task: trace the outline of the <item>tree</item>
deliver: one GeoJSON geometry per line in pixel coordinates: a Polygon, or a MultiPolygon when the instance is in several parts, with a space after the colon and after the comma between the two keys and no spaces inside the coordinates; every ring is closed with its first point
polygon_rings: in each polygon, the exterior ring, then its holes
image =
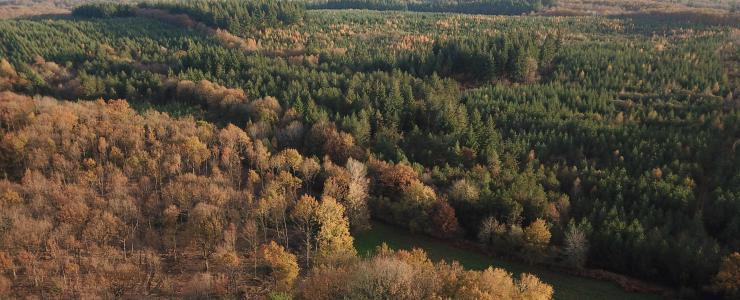
{"type": "Polygon", "coordinates": [[[584,266],[586,262],[588,253],[588,241],[585,232],[572,221],[568,225],[567,230],[565,233],[564,247],[566,257],[569,264],[577,268],[580,268],[584,266]]]}
{"type": "Polygon", "coordinates": [[[269,182],[263,191],[260,199],[261,205],[267,206],[269,214],[272,218],[272,223],[277,231],[284,239],[285,245],[289,247],[289,231],[287,219],[288,208],[294,204],[298,188],[300,188],[301,180],[285,171],[280,171],[280,173],[269,182]]]}
{"type": "Polygon", "coordinates": [[[313,157],[311,158],[307,158],[303,160],[300,167],[298,171],[301,177],[309,188],[312,186],[315,177],[321,168],[317,158],[313,157]]]}
{"type": "Polygon", "coordinates": [[[302,233],[305,250],[306,267],[310,267],[311,257],[310,255],[313,242],[315,239],[316,232],[319,225],[317,213],[318,213],[319,204],[314,197],[307,195],[303,195],[298,201],[291,213],[291,220],[295,223],[298,230],[302,233]]]}
{"type": "Polygon", "coordinates": [[[348,262],[356,256],[356,251],[353,244],[353,238],[350,234],[349,229],[349,223],[344,213],[344,207],[337,203],[335,199],[331,197],[324,197],[321,202],[318,209],[318,219],[320,227],[317,237],[318,249],[316,256],[316,262],[321,265],[336,265],[348,262]]]}
{"type": "Polygon", "coordinates": [[[505,224],[499,222],[492,216],[487,218],[482,221],[478,233],[478,240],[485,245],[489,245],[493,244],[497,241],[504,238],[507,230],[505,224]]]}
{"type": "Polygon", "coordinates": [[[529,260],[534,261],[539,260],[543,256],[551,238],[551,234],[547,225],[543,219],[537,219],[524,229],[524,245],[526,256],[529,260]]]}
{"type": "Polygon", "coordinates": [[[355,155],[357,150],[354,139],[350,134],[338,131],[333,123],[324,122],[315,124],[310,131],[307,142],[311,150],[314,154],[331,156],[332,161],[342,164],[346,162],[348,158],[355,155]]]}
{"type": "Polygon", "coordinates": [[[480,299],[551,299],[553,292],[552,287],[542,282],[535,276],[528,274],[522,274],[519,280],[515,280],[511,274],[501,269],[489,268],[483,271],[465,270],[456,262],[451,263],[444,262],[432,263],[423,250],[418,249],[394,251],[384,246],[379,246],[372,258],[338,268],[323,267],[314,269],[301,286],[299,296],[304,299],[480,299]]]}
{"type": "Polygon", "coordinates": [[[434,203],[431,208],[431,219],[434,226],[432,233],[433,235],[444,238],[451,238],[458,230],[458,221],[454,210],[447,201],[441,200],[434,203]]]}
{"type": "Polygon", "coordinates": [[[243,160],[246,156],[247,150],[253,146],[251,140],[243,130],[231,124],[230,124],[218,132],[218,136],[221,148],[220,155],[220,159],[221,167],[225,170],[227,175],[238,188],[241,187],[242,177],[243,176],[242,171],[243,160]]]}
{"type": "Polygon", "coordinates": [[[148,294],[154,289],[161,284],[164,277],[162,273],[162,264],[159,255],[155,252],[149,249],[142,250],[132,253],[132,257],[136,258],[138,263],[137,265],[141,275],[139,279],[140,284],[148,294]]]}
{"type": "Polygon", "coordinates": [[[201,142],[198,137],[192,136],[185,139],[183,143],[183,147],[186,160],[192,168],[192,172],[195,173],[197,168],[199,168],[201,164],[207,160],[210,154],[207,145],[201,142]]]}
{"type": "Polygon", "coordinates": [[[712,280],[711,289],[714,291],[723,295],[728,299],[737,299],[740,295],[740,252],[734,252],[723,259],[719,271],[712,280]]]}
{"type": "Polygon", "coordinates": [[[257,275],[258,256],[258,252],[260,245],[259,230],[256,219],[253,215],[245,220],[241,231],[241,235],[247,244],[247,246],[252,248],[252,255],[254,275],[257,275]]]}
{"type": "Polygon", "coordinates": [[[222,219],[220,213],[219,208],[215,206],[201,202],[196,205],[189,215],[189,225],[193,239],[200,251],[205,264],[206,271],[209,271],[209,258],[222,238],[223,228],[222,219]]]}
{"type": "Polygon", "coordinates": [[[521,53],[516,56],[514,71],[514,75],[516,80],[523,83],[532,83],[537,80],[537,76],[538,64],[536,59],[524,53],[521,53]]]}
{"type": "Polygon", "coordinates": [[[270,243],[262,245],[260,253],[262,259],[271,272],[271,275],[275,283],[275,289],[279,291],[289,291],[292,287],[293,283],[299,274],[299,269],[295,255],[288,252],[281,246],[272,241],[270,243]]]}
{"type": "Polygon", "coordinates": [[[552,298],[553,294],[553,290],[552,286],[544,283],[538,278],[531,274],[523,273],[521,275],[518,283],[519,289],[521,292],[520,299],[541,300],[547,300],[552,298]]]}
{"type": "Polygon", "coordinates": [[[179,208],[175,205],[169,205],[162,213],[163,234],[166,238],[164,244],[172,248],[173,252],[175,253],[175,257],[177,257],[177,237],[179,229],[179,219],[181,212],[179,208]]]}
{"type": "Polygon", "coordinates": [[[350,222],[350,225],[353,231],[360,231],[369,229],[370,225],[369,221],[370,216],[367,204],[369,179],[366,177],[367,173],[367,169],[364,164],[349,157],[346,166],[349,176],[348,189],[345,204],[347,215],[350,222]]]}
{"type": "Polygon", "coordinates": [[[16,84],[18,80],[18,74],[13,66],[4,58],[0,60],[0,90],[6,90],[12,88],[14,84],[16,84]]]}
{"type": "Polygon", "coordinates": [[[478,187],[464,178],[459,180],[455,181],[450,189],[449,194],[451,200],[465,202],[476,202],[480,196],[480,191],[478,187]]]}
{"type": "Polygon", "coordinates": [[[396,193],[400,192],[417,180],[417,175],[413,168],[405,164],[393,164],[383,161],[371,158],[367,163],[376,179],[377,183],[376,183],[384,194],[396,196],[396,193]]]}
{"type": "Polygon", "coordinates": [[[97,211],[93,216],[90,223],[89,221],[83,231],[83,237],[91,242],[102,244],[108,244],[113,238],[119,234],[121,223],[119,219],[110,213],[97,211]]]}

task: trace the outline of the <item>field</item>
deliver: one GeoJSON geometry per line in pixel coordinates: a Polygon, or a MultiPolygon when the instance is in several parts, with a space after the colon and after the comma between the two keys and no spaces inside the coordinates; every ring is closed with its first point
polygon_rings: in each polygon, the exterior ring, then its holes
{"type": "Polygon", "coordinates": [[[555,290],[554,299],[621,299],[625,300],[630,299],[638,300],[661,299],[656,295],[626,292],[613,283],[575,276],[551,271],[541,267],[492,257],[471,251],[458,248],[444,242],[416,234],[379,222],[373,222],[371,230],[355,236],[355,246],[361,255],[370,256],[376,247],[384,243],[394,249],[406,249],[419,248],[425,250],[432,260],[457,261],[466,268],[481,270],[489,267],[502,268],[516,275],[523,273],[530,273],[535,275],[545,282],[552,285],[555,290]]]}

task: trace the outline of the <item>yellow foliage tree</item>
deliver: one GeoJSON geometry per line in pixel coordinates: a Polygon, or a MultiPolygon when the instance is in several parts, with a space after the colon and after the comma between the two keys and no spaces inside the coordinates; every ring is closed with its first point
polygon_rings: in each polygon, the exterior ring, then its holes
{"type": "Polygon", "coordinates": [[[344,213],[344,207],[331,197],[324,197],[321,202],[318,209],[318,217],[320,228],[317,236],[318,250],[316,260],[318,264],[327,265],[335,265],[350,261],[356,256],[356,251],[353,245],[353,238],[350,233],[348,220],[344,213]]]}
{"type": "Polygon", "coordinates": [[[269,243],[261,246],[261,256],[266,266],[270,268],[275,284],[276,291],[288,291],[292,288],[293,284],[299,273],[299,267],[295,256],[273,241],[269,243]]]}
{"type": "Polygon", "coordinates": [[[539,259],[544,253],[549,243],[551,236],[551,234],[547,225],[544,220],[538,218],[524,229],[524,245],[527,256],[528,259],[535,260],[539,259]]]}

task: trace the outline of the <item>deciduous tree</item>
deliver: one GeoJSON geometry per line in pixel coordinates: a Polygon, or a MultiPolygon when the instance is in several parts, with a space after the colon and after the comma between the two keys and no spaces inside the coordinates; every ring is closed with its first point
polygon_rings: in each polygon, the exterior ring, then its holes
{"type": "Polygon", "coordinates": [[[261,257],[265,264],[270,270],[275,283],[275,289],[279,291],[288,291],[292,288],[293,284],[299,273],[299,269],[295,255],[292,254],[273,241],[262,246],[260,251],[261,257]]]}

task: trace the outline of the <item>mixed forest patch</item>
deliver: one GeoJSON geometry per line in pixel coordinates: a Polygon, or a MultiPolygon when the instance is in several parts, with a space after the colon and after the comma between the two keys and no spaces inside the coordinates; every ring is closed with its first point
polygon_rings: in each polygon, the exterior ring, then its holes
{"type": "MultiPolygon", "coordinates": [[[[554,295],[550,286],[530,276],[515,278],[501,270],[468,271],[455,264],[433,263],[422,252],[382,250],[373,258],[357,257],[352,236],[369,228],[371,218],[439,239],[462,240],[532,265],[545,264],[584,273],[595,267],[672,287],[687,297],[736,296],[737,253],[740,249],[740,137],[737,22],[703,22],[630,16],[513,16],[361,10],[305,10],[319,4],[276,1],[199,0],[84,4],[73,9],[71,15],[0,20],[0,295],[58,297],[134,297],[144,295],[171,297],[374,297],[380,295],[413,298],[458,295],[546,299],[554,295]]],[[[711,7],[732,16],[731,7],[711,7]]]]}

